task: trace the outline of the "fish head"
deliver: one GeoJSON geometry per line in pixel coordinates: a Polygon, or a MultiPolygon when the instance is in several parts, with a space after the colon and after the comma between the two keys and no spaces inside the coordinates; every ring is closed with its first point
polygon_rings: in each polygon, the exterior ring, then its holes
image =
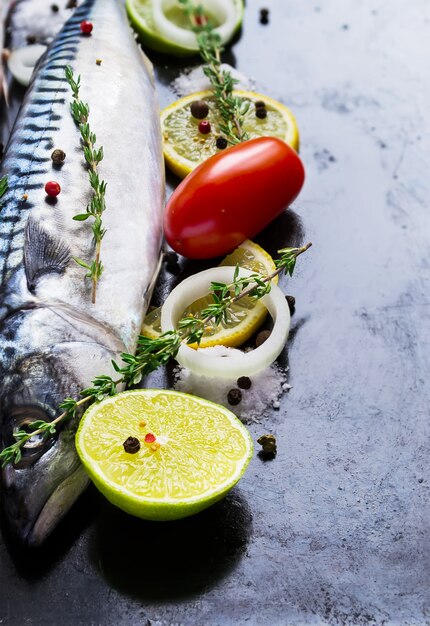
{"type": "MultiPolygon", "coordinates": [[[[31,545],[38,545],[43,542],[83,489],[87,480],[79,461],[74,444],[74,437],[78,421],[77,416],[56,427],[55,432],[34,436],[21,448],[22,458],[16,463],[9,463],[2,469],[2,494],[3,506],[9,528],[19,541],[31,545]]],[[[66,397],[64,381],[68,378],[54,355],[46,354],[28,356],[17,361],[13,370],[8,372],[3,379],[3,392],[0,411],[2,422],[1,437],[2,449],[15,442],[14,435],[19,431],[31,432],[31,424],[37,421],[51,422],[59,414],[58,405],[66,397]]]]}
{"type": "MultiPolygon", "coordinates": [[[[3,336],[14,338],[12,345],[0,347],[0,378],[2,385],[0,397],[1,449],[11,445],[16,441],[14,435],[20,430],[31,432],[30,424],[39,420],[50,422],[61,414],[60,404],[68,397],[80,399],[80,392],[99,373],[111,373],[111,360],[117,353],[117,346],[110,348],[101,344],[101,337],[91,337],[89,330],[86,336],[81,325],[78,334],[74,334],[70,323],[66,320],[63,325],[57,316],[45,310],[37,310],[19,314],[17,318],[8,320],[3,327],[3,336]]],[[[2,485],[1,492],[4,515],[11,532],[21,543],[36,546],[42,543],[69,509],[88,483],[88,478],[81,465],[76,450],[74,440],[81,413],[73,417],[68,417],[56,425],[55,432],[32,437],[22,448],[22,458],[16,463],[8,463],[2,470],[2,485]]]]}

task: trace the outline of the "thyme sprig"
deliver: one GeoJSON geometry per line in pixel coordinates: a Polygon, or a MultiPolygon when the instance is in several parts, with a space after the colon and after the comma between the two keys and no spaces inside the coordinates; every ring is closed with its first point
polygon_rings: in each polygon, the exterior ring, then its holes
{"type": "Polygon", "coordinates": [[[217,325],[228,319],[230,306],[245,297],[261,298],[269,292],[273,278],[283,272],[291,276],[294,270],[297,257],[309,249],[312,243],[299,248],[285,248],[278,251],[281,256],[275,261],[277,269],[265,277],[257,273],[244,277],[239,277],[239,266],[235,270],[233,280],[230,284],[211,282],[210,293],[214,302],[201,312],[201,318],[190,317],[184,318],[179,321],[177,330],[165,332],[156,339],[139,336],[136,354],[121,353],[122,366],[112,361],[113,368],[119,375],[117,379],[104,375],[97,376],[89,387],[80,392],[81,399],[66,398],[60,405],[62,413],[50,423],[40,420],[29,423],[26,430],[19,430],[14,433],[15,442],[0,452],[0,462],[3,467],[11,462],[18,463],[22,457],[22,448],[28,440],[37,435],[45,437],[55,434],[58,424],[76,416],[80,407],[93,401],[102,401],[105,397],[115,395],[120,388],[128,388],[139,383],[142,378],[176,356],[182,342],[199,344],[209,322],[217,325]]]}
{"type": "Polygon", "coordinates": [[[233,95],[233,90],[238,81],[234,79],[229,71],[221,69],[221,53],[223,49],[220,36],[214,31],[215,27],[205,14],[203,6],[195,3],[191,0],[178,0],[184,13],[189,19],[193,30],[196,34],[200,55],[205,64],[203,69],[204,73],[210,80],[219,111],[224,123],[219,125],[219,129],[227,141],[233,145],[249,139],[249,135],[244,129],[243,125],[245,116],[249,109],[250,104],[238,97],[233,95]]]}
{"type": "Polygon", "coordinates": [[[178,329],[187,344],[200,343],[206,328],[210,322],[217,325],[228,320],[231,305],[245,297],[252,297],[258,300],[271,291],[271,282],[277,275],[284,273],[292,276],[295,266],[297,257],[305,252],[311,247],[312,243],[310,242],[301,248],[285,248],[278,251],[282,256],[274,262],[277,269],[270,274],[265,276],[255,273],[246,277],[239,277],[239,266],[236,267],[232,283],[228,284],[211,282],[210,293],[214,302],[202,311],[200,318],[189,317],[181,319],[178,323],[178,329]]]}
{"type": "Polygon", "coordinates": [[[97,285],[104,269],[101,260],[101,244],[106,231],[103,225],[102,216],[106,208],[105,197],[107,183],[99,178],[98,167],[103,158],[103,147],[96,148],[96,136],[90,127],[89,120],[90,106],[80,99],[80,75],[75,79],[72,68],[66,65],[65,72],[66,78],[72,90],[73,98],[70,108],[72,116],[79,127],[82,141],[85,160],[88,165],[88,173],[90,185],[93,191],[92,197],[86,208],[86,212],[75,215],[73,219],[77,221],[84,221],[91,217],[93,218],[92,229],[95,246],[95,256],[91,263],[78,258],[74,257],[76,263],[88,271],[86,277],[92,280],[92,304],[96,302],[97,285]]]}

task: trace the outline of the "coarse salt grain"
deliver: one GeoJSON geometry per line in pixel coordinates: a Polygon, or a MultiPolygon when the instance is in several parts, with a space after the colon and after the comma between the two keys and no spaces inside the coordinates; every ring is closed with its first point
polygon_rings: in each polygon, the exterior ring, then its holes
{"type": "Polygon", "coordinates": [[[58,5],[59,10],[55,12],[49,9],[49,5],[45,2],[18,2],[11,15],[10,32],[13,32],[13,39],[14,49],[27,45],[27,35],[34,36],[37,42],[46,44],[50,43],[63,26],[65,22],[70,16],[71,12],[63,7],[58,5]]]}
{"type": "MultiPolygon", "coordinates": [[[[182,73],[173,81],[172,85],[175,92],[180,96],[184,96],[194,92],[207,90],[212,88],[210,81],[205,75],[201,66],[187,70],[182,73]]],[[[255,90],[255,81],[246,77],[246,76],[228,64],[222,64],[220,69],[229,71],[234,79],[239,82],[235,85],[235,89],[250,90],[255,90]]]]}
{"type": "MultiPolygon", "coordinates": [[[[249,390],[242,390],[242,401],[237,405],[231,406],[227,399],[229,391],[237,386],[237,377],[233,379],[215,378],[198,375],[185,368],[179,367],[175,370],[176,379],[174,385],[174,389],[187,393],[191,393],[222,405],[234,412],[243,422],[249,423],[261,421],[271,408],[280,409],[280,399],[284,391],[283,387],[286,379],[286,371],[277,365],[273,364],[261,372],[249,377],[253,383],[249,390]]],[[[219,345],[205,350],[219,356],[226,356],[231,349],[219,345]]]]}

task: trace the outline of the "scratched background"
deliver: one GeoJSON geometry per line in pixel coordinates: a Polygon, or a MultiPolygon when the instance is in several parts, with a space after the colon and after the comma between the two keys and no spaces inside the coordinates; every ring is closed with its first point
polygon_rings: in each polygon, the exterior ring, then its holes
{"type": "MultiPolygon", "coordinates": [[[[297,273],[286,289],[298,298],[290,339],[281,362],[289,362],[291,390],[279,409],[250,430],[255,438],[264,432],[274,432],[279,440],[277,459],[265,463],[256,455],[244,479],[226,500],[190,520],[160,525],[132,519],[113,508],[90,488],[43,549],[24,554],[6,537],[0,541],[0,624],[129,625],[211,624],[430,625],[429,500],[430,245],[429,110],[430,6],[427,0],[313,0],[270,0],[270,25],[259,25],[260,0],[248,0],[243,33],[227,56],[265,92],[291,106],[299,122],[307,180],[303,193],[288,214],[261,240],[267,243],[282,231],[283,243],[312,239],[314,247],[298,265],[297,273]]],[[[153,55],[162,106],[173,100],[170,83],[185,65],[153,55]]],[[[178,277],[165,273],[163,282],[168,288],[178,277]]],[[[151,383],[162,384],[169,375],[159,374],[151,383]]]]}

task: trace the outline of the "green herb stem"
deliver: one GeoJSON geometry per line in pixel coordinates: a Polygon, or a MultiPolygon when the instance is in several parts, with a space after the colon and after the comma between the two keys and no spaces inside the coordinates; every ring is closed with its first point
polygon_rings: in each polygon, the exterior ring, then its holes
{"type": "Polygon", "coordinates": [[[86,276],[92,280],[92,291],[91,298],[93,305],[96,301],[97,284],[104,270],[101,260],[101,242],[107,230],[103,227],[102,216],[106,208],[105,200],[106,182],[100,179],[98,172],[98,166],[103,158],[103,147],[96,148],[96,136],[91,130],[89,123],[89,105],[80,99],[80,76],[75,79],[71,66],[66,66],[65,73],[73,94],[73,100],[70,107],[72,116],[79,127],[85,160],[88,166],[88,173],[90,185],[93,191],[93,195],[86,208],[86,212],[73,216],[74,221],[84,221],[91,217],[93,218],[92,229],[95,246],[94,260],[90,263],[74,257],[76,263],[88,271],[86,276]]]}
{"type": "Polygon", "coordinates": [[[10,462],[17,463],[22,459],[22,447],[31,439],[37,435],[42,435],[46,437],[56,434],[56,425],[63,421],[66,417],[75,416],[78,407],[88,402],[91,398],[83,398],[78,401],[69,398],[59,407],[61,408],[66,402],[73,403],[73,408],[66,410],[50,422],[39,420],[29,423],[26,428],[33,430],[30,432],[23,430],[19,430],[13,433],[15,439],[15,443],[4,449],[0,453],[1,466],[4,467],[10,462]]]}

